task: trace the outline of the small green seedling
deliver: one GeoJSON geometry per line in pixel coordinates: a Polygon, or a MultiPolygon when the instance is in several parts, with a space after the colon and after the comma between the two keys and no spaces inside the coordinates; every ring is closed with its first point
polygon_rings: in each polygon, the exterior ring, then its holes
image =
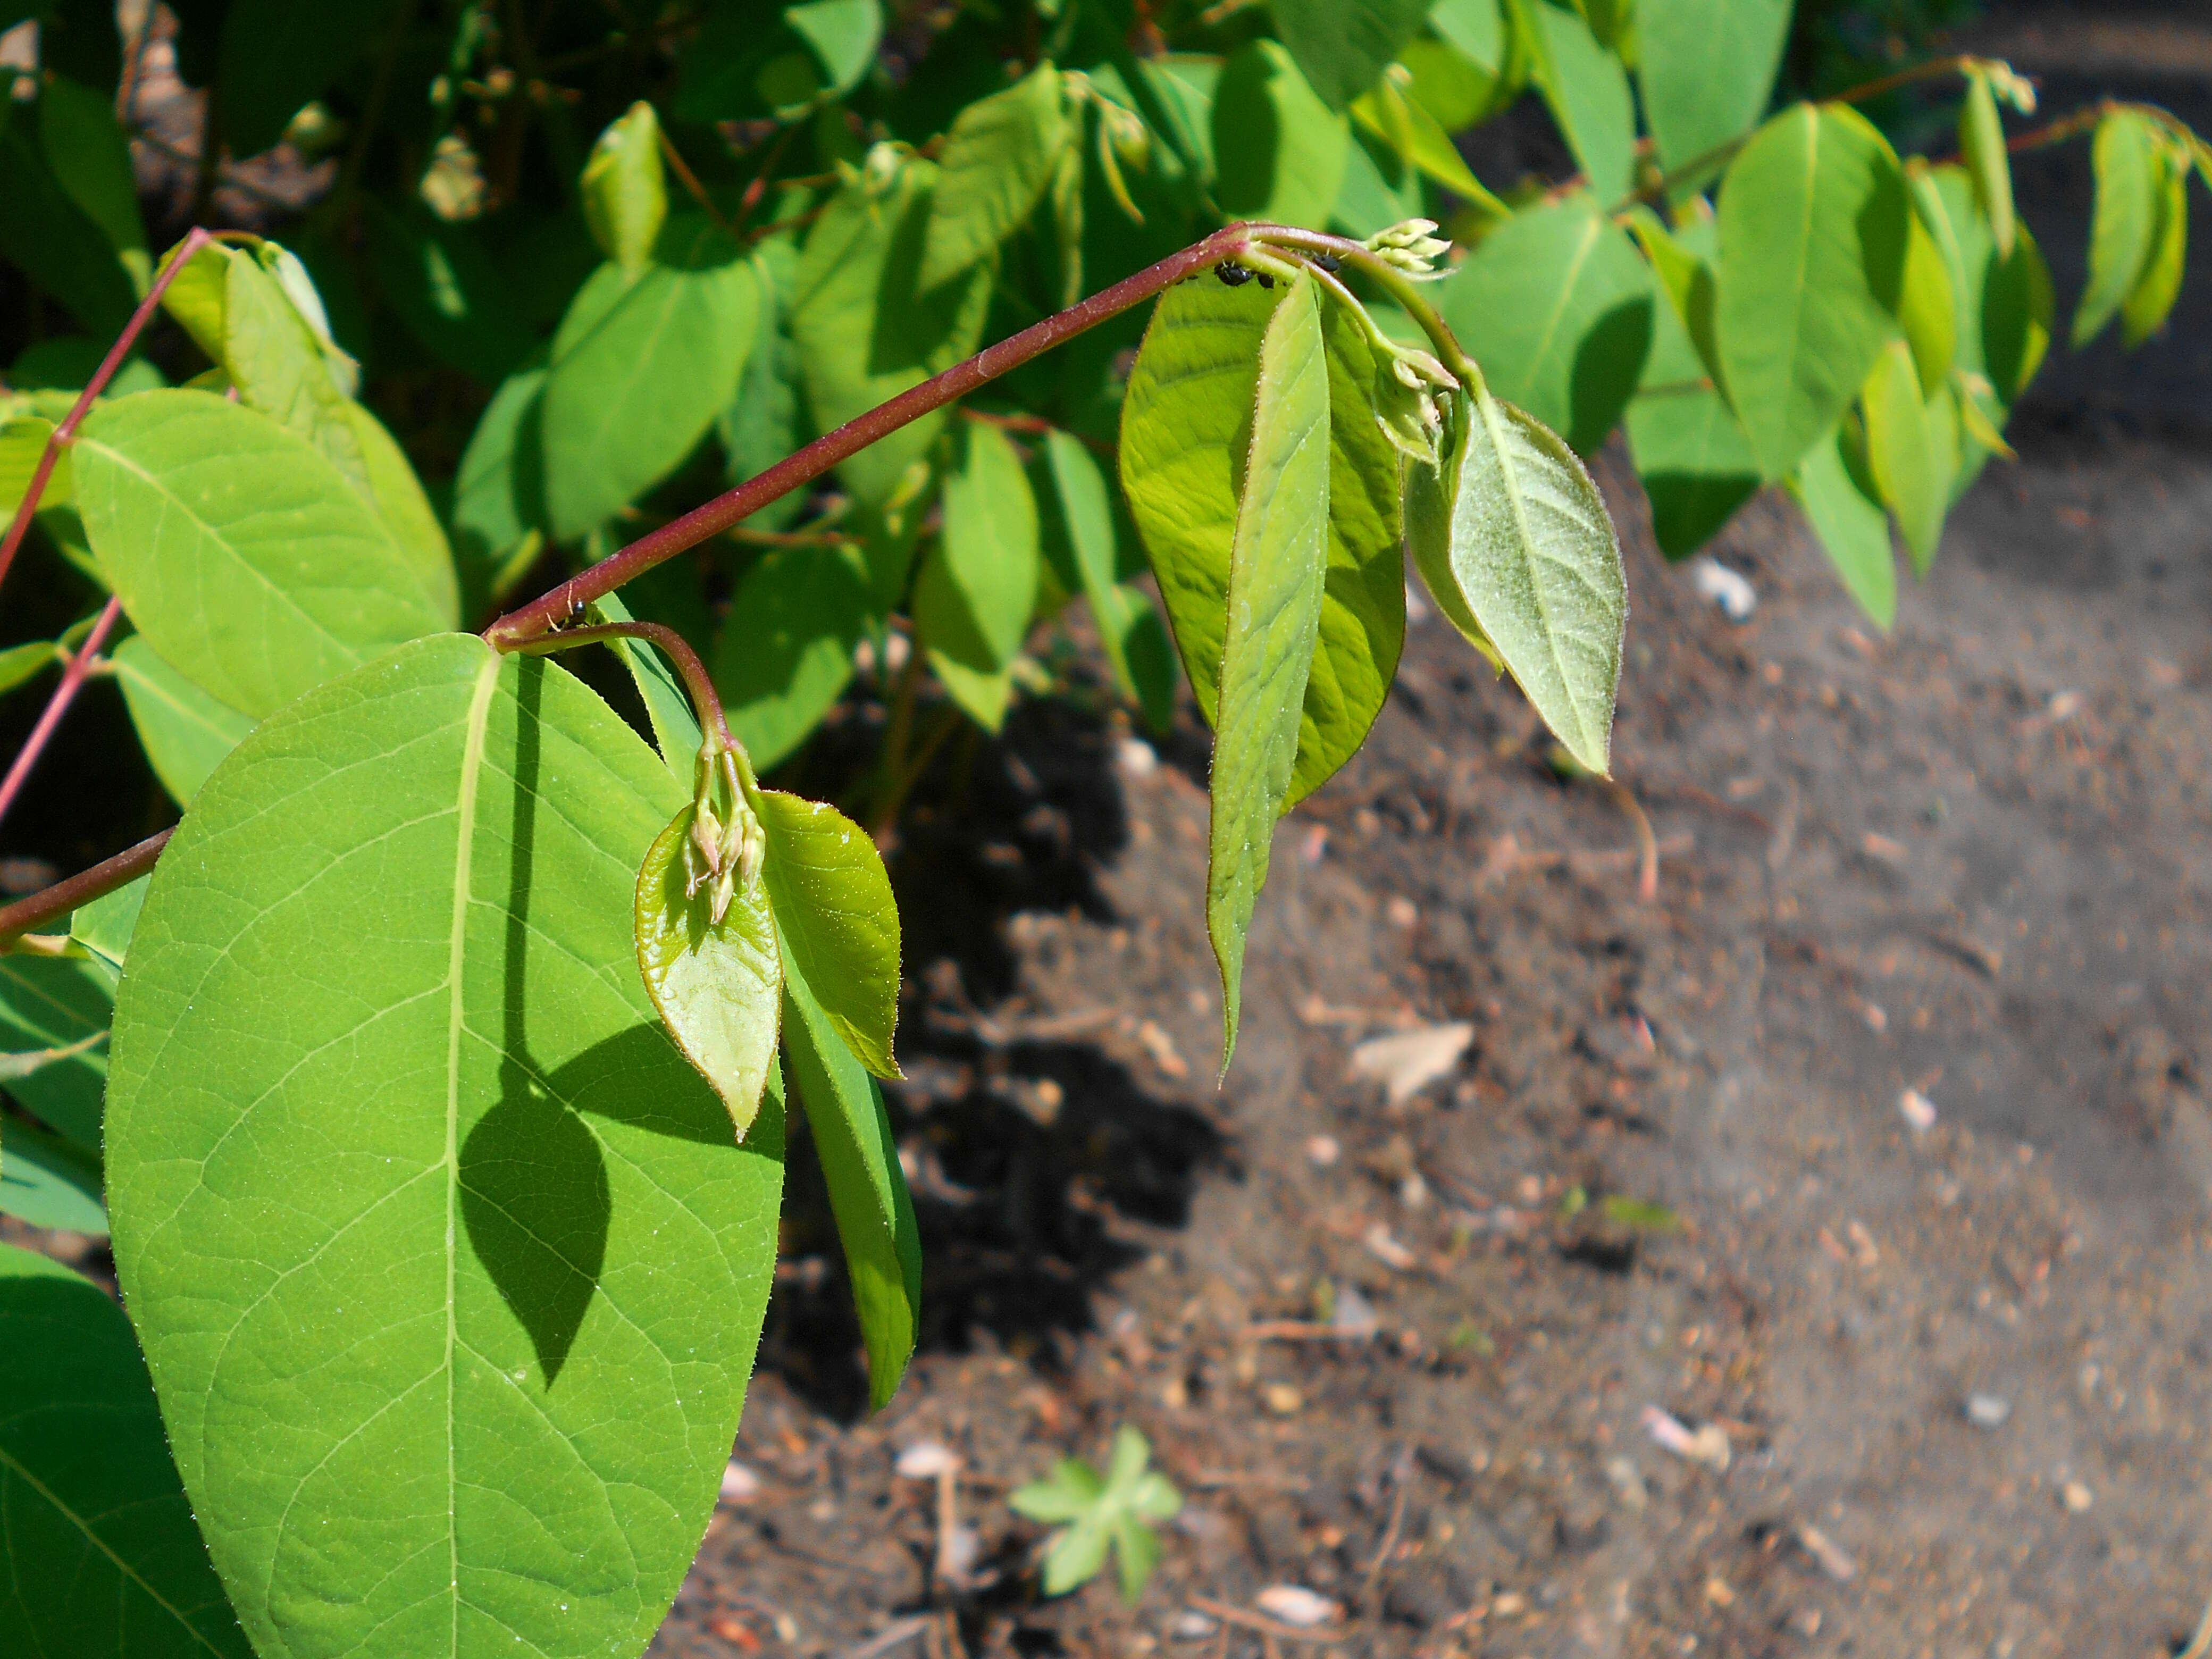
{"type": "Polygon", "coordinates": [[[1182,1495],[1161,1474],[1148,1471],[1149,1444],[1141,1433],[1124,1425],[1117,1432],[1108,1473],[1103,1478],[1091,1464],[1078,1457],[1061,1461],[1047,1480],[1024,1486],[1007,1500],[1015,1511],[1034,1521],[1062,1524],[1050,1540],[1043,1559],[1042,1586],[1049,1595],[1063,1595],[1089,1582],[1103,1570],[1109,1545],[1115,1550],[1121,1594],[1126,1603],[1135,1605],[1159,1559],[1162,1547],[1150,1522],[1171,1518],[1181,1509],[1182,1495]]]}

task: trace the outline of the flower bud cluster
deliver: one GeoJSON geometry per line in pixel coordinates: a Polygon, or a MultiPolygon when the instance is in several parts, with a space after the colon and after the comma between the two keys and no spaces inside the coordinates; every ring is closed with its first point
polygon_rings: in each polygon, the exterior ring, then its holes
{"type": "Polygon", "coordinates": [[[733,751],[720,746],[711,736],[702,746],[695,773],[694,821],[684,848],[687,899],[696,899],[702,886],[709,890],[711,924],[720,925],[739,890],[748,890],[759,874],[766,849],[764,830],[744,799],[733,751]],[[717,794],[727,803],[724,810],[717,811],[717,794]]]}
{"type": "Polygon", "coordinates": [[[1415,218],[1401,222],[1370,237],[1364,246],[1388,264],[1419,280],[1439,280],[1448,273],[1437,270],[1434,261],[1449,250],[1450,242],[1433,236],[1438,224],[1429,219],[1415,218]]]}

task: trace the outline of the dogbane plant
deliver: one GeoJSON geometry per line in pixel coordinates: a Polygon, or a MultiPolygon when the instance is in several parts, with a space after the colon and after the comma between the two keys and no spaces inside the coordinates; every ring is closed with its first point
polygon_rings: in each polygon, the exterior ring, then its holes
{"type": "MultiPolygon", "coordinates": [[[[454,582],[410,470],[346,390],[311,286],[275,244],[194,234],[163,262],[153,291],[216,361],[206,384],[102,397],[99,376],[52,429],[25,514],[63,477],[90,557],[179,691],[239,712],[252,729],[196,782],[177,830],[0,915],[16,951],[83,968],[115,995],[101,1144],[117,1265],[153,1395],[107,1310],[76,1370],[22,1368],[16,1396],[68,1418],[129,1402],[129,1468],[90,1470],[51,1434],[2,1466],[53,1504],[52,1558],[92,1564],[65,1593],[103,1597],[103,1638],[267,1655],[637,1651],[659,1622],[696,1547],[737,1420],[774,1267],[787,1111],[805,1110],[843,1242],[878,1405],[912,1352],[920,1274],[914,1217],[878,1079],[896,1076],[899,924],[882,860],[864,828],[830,805],[763,786],[704,662],[678,632],[626,613],[623,585],[995,377],[1157,295],[1123,412],[1122,478],[1217,737],[1207,905],[1234,1043],[1240,960],[1278,818],[1350,758],[1380,710],[1404,630],[1403,545],[1469,640],[1511,672],[1579,760],[1604,769],[1626,604],[1617,543],[1597,490],[1563,441],[1492,392],[1420,291],[1446,246],[1419,220],[1359,242],[1291,227],[1237,223],[912,388],[473,634],[455,630],[454,582]],[[650,716],[651,745],[555,658],[600,645],[623,654],[650,716]],[[1419,346],[1382,329],[1354,284],[1420,323],[1419,346]],[[125,1492],[145,1510],[126,1534],[80,1518],[125,1492]]],[[[49,1268],[15,1251],[9,1291],[67,1314],[49,1268]]],[[[88,1611],[16,1595],[29,1628],[82,1628],[88,1611]]]]}

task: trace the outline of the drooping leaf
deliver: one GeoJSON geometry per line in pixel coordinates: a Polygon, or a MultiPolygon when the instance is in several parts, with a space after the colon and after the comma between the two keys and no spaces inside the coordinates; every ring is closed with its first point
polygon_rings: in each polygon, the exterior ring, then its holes
{"type": "Polygon", "coordinates": [[[1650,274],[1626,234],[1604,216],[1595,197],[1582,191],[1555,204],[1518,215],[1485,238],[1472,258],[1442,288],[1438,307],[1495,392],[1562,433],[1578,453],[1594,453],[1616,424],[1638,382],[1652,337],[1655,297],[1650,274]]]}
{"type": "Polygon", "coordinates": [[[1893,623],[1896,608],[1896,572],[1887,519],[1858,458],[1850,453],[1849,436],[1841,431],[1809,451],[1788,484],[1850,595],[1871,620],[1886,632],[1893,623]]]}
{"type": "MultiPolygon", "coordinates": [[[[1384,140],[1406,162],[1459,196],[1483,216],[1503,220],[1511,211],[1474,175],[1444,127],[1425,107],[1406,94],[1393,80],[1387,76],[1372,89],[1353,100],[1352,113],[1360,125],[1384,140]]],[[[1401,217],[1419,216],[1419,189],[1414,190],[1413,210],[1401,217]]]]}
{"type": "Polygon", "coordinates": [[[1281,38],[1309,83],[1331,109],[1341,111],[1369,90],[1420,28],[1427,9],[1426,0],[1273,0],[1272,8],[1281,38]]]}
{"type": "Polygon", "coordinates": [[[712,920],[710,894],[704,887],[689,896],[684,848],[693,832],[695,807],[687,804],[653,843],[637,876],[635,910],[637,959],[648,994],[678,1046],[722,1099],[739,1141],[744,1141],[759,1110],[776,1043],[782,976],[765,886],[757,879],[740,884],[720,921],[712,920]]]}
{"type": "Polygon", "coordinates": [[[1217,193],[1223,213],[1231,219],[1249,219],[1322,228],[1340,188],[1350,138],[1347,119],[1322,101],[1280,43],[1256,39],[1237,49],[1223,64],[1213,100],[1210,122],[1217,193]]]}
{"type": "Polygon", "coordinates": [[[398,644],[447,625],[447,617],[420,586],[418,562],[403,550],[371,507],[313,445],[258,413],[204,392],[159,390],[98,405],[88,418],[73,453],[80,512],[100,566],[140,633],[165,659],[223,704],[255,719],[398,644]]]}
{"type": "Polygon", "coordinates": [[[106,1133],[117,1260],[191,1504],[240,1620],[264,1659],[418,1659],[495,1651],[638,1651],[660,1622],[697,1547],[734,1431],[772,1272],[781,1136],[765,1115],[737,1147],[726,1111],[666,1037],[629,962],[634,872],[685,792],[612,712],[559,667],[452,635],[420,641],[298,701],[261,726],[209,781],[153,878],[121,997],[106,1133]]]}
{"type": "Polygon", "coordinates": [[[226,706],[170,665],[141,636],[134,635],[109,653],[136,731],[157,776],[180,806],[189,806],[200,785],[252,727],[254,720],[226,706]]]}
{"type": "Polygon", "coordinates": [[[1012,86],[963,108],[948,135],[928,219],[917,286],[930,290],[990,256],[1006,236],[1030,216],[1048,186],[1063,151],[1077,137],[1066,118],[1061,78],[1048,60],[1012,86]]]}
{"type": "Polygon", "coordinates": [[[698,215],[672,216],[663,232],[656,260],[633,280],[613,264],[601,267],[577,295],[554,339],[539,417],[548,529],[557,540],[572,539],[597,526],[680,465],[735,394],[753,338],[759,306],[756,270],[728,237],[698,215]]]}
{"type": "Polygon", "coordinates": [[[131,161],[129,138],[117,121],[112,97],[60,74],[45,82],[38,101],[41,145],[62,190],[97,225],[141,295],[150,283],[151,268],[131,161]]]}
{"type": "Polygon", "coordinates": [[[768,839],[764,877],[782,951],[786,980],[806,986],[837,1036],[871,1073],[890,1079],[901,1075],[892,1050],[900,979],[899,918],[882,859],[865,830],[827,805],[777,791],[760,791],[750,798],[768,839]]]}
{"type": "Polygon", "coordinates": [[[1893,341],[1881,354],[1862,393],[1868,462],[1880,498],[1893,513],[1918,571],[1923,575],[1935,556],[1949,500],[1950,471],[1939,450],[1909,348],[1901,341],[1893,341]]]}
{"type": "Polygon", "coordinates": [[[650,263],[667,215],[667,196],[659,123],[653,105],[641,99],[599,135],[586,163],[580,188],[585,220],[599,248],[626,276],[634,278],[650,263]]]}
{"type": "Polygon", "coordinates": [[[2159,131],[2145,115],[2125,107],[2112,111],[2099,122],[2093,146],[2095,192],[2087,282],[2073,319],[2071,339],[2076,350],[2085,346],[2106,327],[2135,291],[2154,253],[2160,223],[2164,146],[2159,131]]]}
{"type": "Polygon", "coordinates": [[[1593,772],[1605,773],[1627,603],[1618,544],[1599,491],[1564,441],[1523,412],[1480,389],[1455,399],[1442,466],[1413,468],[1408,495],[1408,540],[1418,566],[1449,616],[1463,627],[1468,615],[1480,626],[1477,645],[1492,647],[1547,725],[1577,762],[1593,772]]]}
{"type": "MultiPolygon", "coordinates": [[[[1638,80],[1647,119],[1663,168],[1680,173],[1751,128],[1766,111],[1791,20],[1792,0],[1668,0],[1638,8],[1635,21],[1638,80]]],[[[1682,181],[1693,185],[1700,180],[1694,175],[1682,181]]],[[[1714,171],[1723,158],[1714,157],[1714,171]]]]}
{"type": "Polygon", "coordinates": [[[1633,186],[1636,133],[1633,97],[1621,59],[1598,43],[1581,12],[1559,0],[1510,0],[1518,33],[1528,43],[1533,77],[1592,191],[1608,207],[1623,199],[1633,186]]]}
{"type": "Polygon", "coordinates": [[[76,318],[88,333],[101,341],[113,338],[131,316],[137,297],[130,273],[100,226],[71,198],[58,179],[39,138],[38,124],[25,106],[4,100],[0,123],[0,199],[7,204],[0,217],[0,254],[76,318]]]}
{"type": "Polygon", "coordinates": [[[1074,435],[1055,429],[1047,434],[1044,445],[1047,470],[1053,483],[1054,519],[1096,623],[1117,685],[1123,696],[1139,706],[1151,729],[1162,733],[1171,725],[1176,684],[1172,649],[1157,611],[1141,590],[1120,581],[1118,535],[1106,478],[1095,459],[1074,435]]]}
{"type": "Polygon", "coordinates": [[[77,1147],[97,1155],[107,1072],[106,1053],[97,1042],[88,1042],[109,1029],[112,1010],[112,984],[96,964],[78,958],[0,956],[0,1049],[10,1052],[68,1050],[71,1058],[8,1080],[6,1093],[77,1147]]]}
{"type": "Polygon", "coordinates": [[[1271,314],[1261,343],[1248,457],[1243,472],[1228,569],[1212,779],[1207,895],[1208,930],[1222,975],[1224,998],[1223,1071],[1233,1054],[1238,1029],[1245,938],[1267,870],[1274,823],[1289,801],[1300,735],[1300,716],[1319,637],[1327,564],[1330,483],[1328,365],[1313,279],[1301,273],[1271,314]]]}
{"type": "Polygon", "coordinates": [[[732,729],[762,771],[774,767],[796,750],[842,693],[854,672],[854,652],[874,611],[866,571],[855,551],[843,546],[779,549],[769,552],[741,580],[715,645],[712,667],[732,729]]]}
{"type": "MultiPolygon", "coordinates": [[[[0,1125],[0,1211],[33,1227],[64,1230],[95,1237],[105,1237],[110,1230],[103,1201],[101,1166],[99,1152],[18,1121],[0,1125]]],[[[0,1492],[4,1492],[5,1465],[0,1465],[0,1492]]]]}
{"type": "MultiPolygon", "coordinates": [[[[176,1473],[143,1361],[122,1309],[97,1285],[44,1255],[0,1243],[0,1513],[6,1514],[9,1571],[0,1582],[0,1647],[11,1653],[93,1659],[248,1659],[250,1650],[222,1595],[176,1473]]],[[[0,1149],[0,1188],[17,1130],[0,1149]]]]}
{"type": "Polygon", "coordinates": [[[2014,241],[2015,214],[2009,161],[2000,112],[1985,70],[1979,64],[1970,64],[1966,70],[1966,92],[1959,118],[1959,149],[2000,258],[2009,258],[2014,241]]]}
{"type": "Polygon", "coordinates": [[[793,972],[785,981],[783,1033],[790,1085],[796,1086],[829,1192],[868,1360],[871,1407],[881,1410],[895,1393],[917,1339],[921,1281],[921,1260],[917,1223],[881,1090],[846,1044],[805,978],[793,972]]]}
{"type": "Polygon", "coordinates": [[[1639,394],[1630,404],[1626,416],[1632,454],[1650,507],[1655,539],[1668,559],[1687,558],[1718,532],[1760,486],[1759,471],[1748,443],[1724,400],[1711,388],[1676,382],[1671,389],[1639,394]]]}
{"type": "MultiPolygon", "coordinates": [[[[1261,342],[1278,295],[1203,280],[1176,286],[1162,297],[1146,337],[1124,404],[1120,455],[1124,488],[1173,626],[1175,643],[1204,718],[1217,722],[1232,555],[1261,342]]],[[[1394,678],[1404,627],[1402,563],[1397,550],[1398,453],[1375,422],[1370,357],[1363,377],[1346,354],[1365,350],[1331,305],[1322,324],[1330,359],[1332,467],[1328,489],[1328,566],[1312,671],[1306,682],[1298,755],[1285,809],[1330,776],[1364,738],[1394,678]]]]}
{"type": "Polygon", "coordinates": [[[1910,207],[1902,173],[1886,140],[1856,112],[1844,106],[1801,105],[1775,118],[1739,153],[1724,181],[1719,202],[1719,261],[1716,281],[1717,343],[1727,391],[1766,479],[1778,480],[1833,425],[1865,378],[1883,343],[1894,334],[1909,234],[1910,207]]]}
{"type": "MultiPolygon", "coordinates": [[[[986,259],[960,278],[921,293],[918,281],[938,173],[933,163],[915,160],[905,165],[880,199],[859,185],[847,186],[832,198],[806,238],[796,281],[789,326],[804,368],[811,410],[817,428],[827,432],[969,356],[980,339],[991,292],[993,264],[986,259]]],[[[880,505],[893,494],[910,465],[926,454],[942,428],[945,415],[941,410],[908,424],[841,465],[838,474],[865,505],[880,505]]]]}
{"type": "Polygon", "coordinates": [[[306,8],[283,0],[234,0],[222,21],[220,80],[223,135],[238,155],[253,155],[275,145],[297,112],[337,79],[383,30],[394,9],[394,0],[330,0],[306,8]]]}
{"type": "Polygon", "coordinates": [[[2039,249],[2024,223],[2017,226],[2015,248],[2010,259],[1990,262],[1981,303],[1983,363],[1999,398],[2008,405],[2017,403],[2045,360],[2055,326],[2055,295],[2049,268],[2039,249]]]}
{"type": "Polygon", "coordinates": [[[1954,283],[1939,246],[1917,212],[1909,220],[1907,251],[1897,312],[1924,394],[1946,382],[1957,359],[1959,323],[1954,283]]]}
{"type": "Polygon", "coordinates": [[[2122,304],[2123,343],[2132,349],[2163,325],[2179,296],[2186,261],[2189,170],[2181,159],[2169,153],[2161,157],[2162,181],[2158,195],[2156,228],[2151,246],[2136,282],[2122,304]]]}

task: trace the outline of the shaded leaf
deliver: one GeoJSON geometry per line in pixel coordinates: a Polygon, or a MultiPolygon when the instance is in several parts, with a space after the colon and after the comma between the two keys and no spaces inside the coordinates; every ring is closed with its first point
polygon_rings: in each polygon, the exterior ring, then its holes
{"type": "Polygon", "coordinates": [[[1847,589],[1870,620],[1885,631],[1893,626],[1896,607],[1896,573],[1887,519],[1844,432],[1818,443],[1802,462],[1788,485],[1847,589]]]}
{"type": "Polygon", "coordinates": [[[496,385],[529,357],[537,342],[516,298],[470,224],[448,222],[416,206],[398,213],[371,197],[362,202],[371,260],[380,294],[408,331],[436,358],[490,385],[496,385]]]}
{"type": "Polygon", "coordinates": [[[394,0],[330,0],[306,8],[282,0],[233,0],[223,19],[221,40],[220,92],[223,135],[236,155],[252,155],[274,147],[297,112],[338,78],[384,27],[392,13],[394,0]]]}
{"type": "Polygon", "coordinates": [[[1790,28],[1792,0],[1668,0],[1639,8],[1635,21],[1638,76],[1647,118],[1662,167],[1678,173],[1751,128],[1765,114],[1790,28]]]}
{"type": "Polygon", "coordinates": [[[102,569],[139,631],[163,658],[223,704],[256,718],[398,643],[445,626],[447,618],[418,584],[418,562],[402,550],[370,506],[313,445],[260,414],[203,391],[158,390],[96,406],[73,450],[80,512],[102,569]]]}
{"type": "Polygon", "coordinates": [[[876,1077],[900,1076],[893,1052],[900,975],[899,917],[881,857],[866,832],[828,805],[777,791],[759,791],[749,797],[768,837],[763,872],[783,956],[786,980],[805,985],[840,1040],[876,1077]]]}
{"type": "Polygon", "coordinates": [[[56,176],[40,141],[32,111],[9,99],[0,105],[0,198],[7,210],[0,215],[0,253],[46,294],[64,306],[95,339],[112,339],[120,331],[136,306],[137,294],[130,274],[100,225],[73,200],[56,176]]]}
{"type": "MultiPolygon", "coordinates": [[[[615,637],[606,643],[625,666],[645,708],[655,745],[672,775],[688,789],[694,784],[696,759],[702,746],[702,733],[686,688],[656,646],[645,639],[615,637]]],[[[603,597],[590,606],[588,614],[596,621],[616,623],[635,620],[617,592],[603,597]]]]}
{"type": "Polygon", "coordinates": [[[1011,87],[963,107],[947,136],[927,223],[917,286],[929,290],[989,257],[1012,230],[1027,220],[1047,188],[1064,150],[1077,137],[1067,119],[1060,72],[1048,60],[1011,87]]]}
{"type": "Polygon", "coordinates": [[[1094,458],[1073,435],[1055,429],[1047,434],[1044,445],[1048,472],[1053,482],[1057,524],[1097,625],[1119,690],[1141,708],[1148,727],[1159,734],[1172,725],[1176,679],[1172,648],[1157,611],[1142,590],[1119,581],[1119,539],[1106,478],[1094,458]]]}
{"type": "MultiPolygon", "coordinates": [[[[33,1227],[64,1230],[94,1237],[106,1237],[110,1228],[103,1202],[100,1161],[97,1148],[88,1148],[20,1121],[0,1126],[0,1211],[33,1227]]],[[[0,1493],[6,1491],[5,1466],[0,1466],[0,1493]]]]}
{"type": "Polygon", "coordinates": [[[2151,247],[2135,286],[2127,295],[2122,306],[2123,340],[2130,349],[2140,344],[2163,325],[2178,299],[2185,265],[2188,220],[2188,167],[2180,159],[2169,153],[2162,160],[2163,181],[2159,193],[2156,228],[2151,247]]]}
{"type": "Polygon", "coordinates": [[[659,119],[652,104],[640,100],[599,135],[584,167],[580,189],[585,220],[602,253],[628,276],[634,277],[650,263],[667,215],[667,196],[659,119]]]}
{"type": "Polygon", "coordinates": [[[1428,8],[1425,0],[1272,0],[1272,10],[1284,44],[1314,90],[1331,109],[1340,111],[1375,85],[1382,72],[1419,30],[1428,8]]]}
{"type": "Polygon", "coordinates": [[[1278,42],[1256,39],[1238,48],[1223,64],[1212,104],[1210,121],[1218,200],[1225,216],[1322,228],[1340,190],[1350,136],[1346,117],[1330,109],[1305,79],[1289,53],[1278,42]]]}
{"type": "Polygon", "coordinates": [[[1801,105],[1773,118],[1737,156],[1723,182],[1719,205],[1720,256],[1716,282],[1717,343],[1728,393],[1768,481],[1782,477],[1841,415],[1897,326],[1894,313],[1903,281],[1911,214],[1903,174],[1886,140],[1856,112],[1843,106],[1801,105]]]}
{"type": "Polygon", "coordinates": [[[60,74],[46,80],[38,100],[41,145],[63,191],[99,228],[130,276],[135,290],[143,295],[150,283],[151,267],[131,155],[129,138],[116,118],[113,97],[60,74]]]}
{"type": "Polygon", "coordinates": [[[1240,486],[1228,571],[1212,787],[1206,918],[1224,986],[1223,1071],[1233,1054],[1239,1021],[1245,936],[1267,874],[1274,823],[1289,801],[1300,735],[1300,715],[1320,635],[1330,503],[1329,377],[1319,308],[1311,277],[1301,273],[1273,311],[1261,339],[1248,456],[1240,486]]]}
{"type": "Polygon", "coordinates": [[[559,667],[451,635],[413,643],[264,721],[208,782],[153,877],[120,1000],[106,1134],[117,1261],[194,1510],[241,1622],[262,1654],[407,1658],[493,1650],[637,1651],[663,1620],[714,1507],[773,1273],[781,1137],[765,1115],[739,1148],[721,1107],[664,1034],[628,958],[634,871],[685,793],[610,708],[559,667]]]}
{"type": "Polygon", "coordinates": [[[1628,405],[1626,422],[1632,455],[1651,509],[1655,540],[1669,560],[1685,559],[1702,547],[1761,486],[1757,460],[1726,402],[1709,386],[1692,388],[1639,395],[1628,405]]]}
{"type": "Polygon", "coordinates": [[[9,955],[0,957],[0,1050],[13,1052],[70,1050],[72,1057],[7,1082],[6,1094],[79,1148],[97,1155],[107,1074],[106,1055],[99,1045],[86,1042],[108,1030],[112,1013],[112,981],[96,964],[81,959],[9,955]]]}
{"type": "Polygon", "coordinates": [[[187,806],[209,775],[252,729],[255,721],[223,704],[166,662],[142,636],[133,635],[110,654],[134,726],[156,775],[180,806],[187,806]]]}
{"type": "Polygon", "coordinates": [[[508,375],[484,409],[461,457],[453,484],[452,525],[465,613],[473,617],[501,592],[505,567],[520,549],[528,557],[526,538],[541,534],[545,522],[542,396],[547,370],[537,366],[508,375]]]}
{"type": "Polygon", "coordinates": [[[2014,241],[2015,217],[2010,166],[2000,112],[1986,71],[1978,64],[1969,64],[1966,70],[1966,89],[1960,116],[1958,137],[1960,153],[2000,258],[2010,257],[2014,241]]]}
{"type": "Polygon", "coordinates": [[[711,667],[732,731],[761,771],[774,767],[797,750],[840,696],[853,676],[854,652],[874,611],[867,574],[856,553],[841,545],[772,550],[741,580],[715,645],[711,667]]]}
{"type": "Polygon", "coordinates": [[[2093,146],[2095,191],[2087,284],[2075,314],[2070,338],[2078,350],[2101,332],[2136,290],[2156,245],[2161,209],[2163,144],[2158,128],[2139,112],[2122,107],[2106,115],[2098,125],[2093,146]]]}
{"type": "MultiPolygon", "coordinates": [[[[737,395],[717,418],[717,433],[726,455],[726,476],[732,485],[752,478],[804,446],[807,439],[799,391],[802,377],[799,350],[790,334],[789,303],[799,265],[799,251],[790,235],[779,234],[761,244],[753,253],[759,274],[760,311],[754,341],[737,395]]],[[[784,528],[805,507],[805,491],[793,490],[769,503],[744,521],[751,526],[773,530],[784,528]]]]}
{"type": "Polygon", "coordinates": [[[1518,32],[1528,45],[1533,77],[1592,191],[1607,205],[1622,200],[1633,186],[1636,133],[1633,98],[1621,60],[1598,43],[1580,12],[1554,0],[1510,0],[1518,32]]]}

